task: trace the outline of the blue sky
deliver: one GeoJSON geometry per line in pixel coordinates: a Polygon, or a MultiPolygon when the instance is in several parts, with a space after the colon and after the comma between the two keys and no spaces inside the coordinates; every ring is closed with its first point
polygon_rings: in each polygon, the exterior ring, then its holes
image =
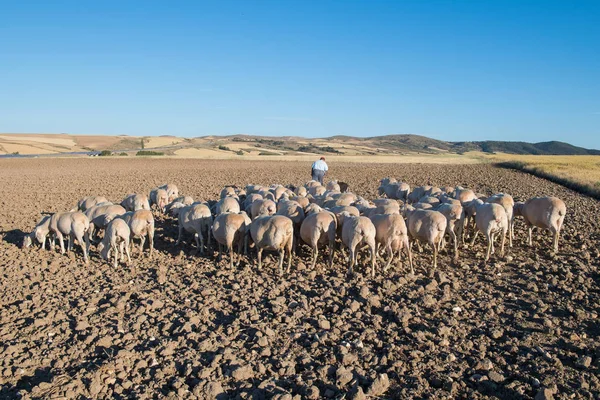
{"type": "Polygon", "coordinates": [[[57,1],[49,2],[14,1],[1,3],[0,27],[0,131],[106,134],[202,136],[212,134],[298,135],[318,138],[338,134],[368,136],[411,132],[445,140],[517,140],[532,141],[561,140],[587,147],[600,147],[600,1],[399,1],[392,0],[336,1],[316,0],[135,2],[131,1],[57,1]]]}

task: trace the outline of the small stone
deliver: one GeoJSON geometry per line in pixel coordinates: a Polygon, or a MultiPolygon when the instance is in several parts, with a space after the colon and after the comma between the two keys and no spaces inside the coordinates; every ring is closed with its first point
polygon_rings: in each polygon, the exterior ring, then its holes
{"type": "Polygon", "coordinates": [[[389,379],[387,374],[380,374],[374,381],[369,388],[366,394],[370,397],[378,397],[384,394],[388,389],[390,385],[389,379]]]}
{"type": "Polygon", "coordinates": [[[80,320],[75,327],[75,330],[78,331],[82,331],[88,329],[90,326],[87,320],[80,320]]]}
{"type": "Polygon", "coordinates": [[[314,400],[318,399],[320,397],[320,393],[318,388],[316,386],[312,386],[307,389],[306,396],[307,399],[314,400]]]}
{"type": "Polygon", "coordinates": [[[239,381],[246,380],[252,378],[254,374],[252,368],[249,366],[238,366],[237,368],[232,371],[231,375],[235,380],[239,381]]]}
{"type": "Polygon", "coordinates": [[[320,328],[325,330],[329,330],[330,328],[330,323],[328,320],[324,319],[320,319],[318,322],[320,328]]]}
{"type": "Polygon", "coordinates": [[[577,361],[577,365],[583,368],[589,368],[592,362],[592,358],[589,356],[581,356],[577,361]]]}
{"type": "Polygon", "coordinates": [[[501,374],[497,372],[493,371],[490,371],[488,374],[489,379],[494,382],[499,383],[503,382],[505,379],[505,377],[501,374]]]}
{"type": "Polygon", "coordinates": [[[553,400],[553,392],[551,389],[547,388],[541,388],[537,393],[535,397],[535,400],[553,400]]]}
{"type": "Polygon", "coordinates": [[[493,369],[493,363],[488,359],[484,359],[478,363],[475,369],[480,370],[489,371],[493,369]]]}
{"type": "Polygon", "coordinates": [[[502,329],[496,329],[491,332],[492,339],[500,339],[504,334],[504,330],[502,329]]]}

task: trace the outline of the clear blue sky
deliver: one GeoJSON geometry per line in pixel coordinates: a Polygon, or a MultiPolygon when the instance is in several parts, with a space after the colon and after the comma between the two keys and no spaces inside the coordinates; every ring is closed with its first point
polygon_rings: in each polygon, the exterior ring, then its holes
{"type": "Polygon", "coordinates": [[[369,136],[399,133],[416,133],[446,140],[520,140],[531,141],[562,140],[586,147],[600,148],[600,1],[410,1],[390,0],[370,1],[282,0],[260,1],[54,1],[2,1],[0,16],[0,132],[50,132],[147,135],[171,134],[185,136],[238,133],[319,137],[339,134],[369,136]]]}

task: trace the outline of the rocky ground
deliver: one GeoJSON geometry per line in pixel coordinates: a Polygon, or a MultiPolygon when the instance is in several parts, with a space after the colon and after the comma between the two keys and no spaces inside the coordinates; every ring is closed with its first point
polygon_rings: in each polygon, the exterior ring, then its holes
{"type": "Polygon", "coordinates": [[[118,201],[132,191],[144,192],[167,181],[177,184],[181,193],[200,199],[214,199],[225,184],[271,183],[298,184],[309,178],[309,165],[297,163],[182,160],[112,159],[0,160],[0,234],[0,398],[309,398],[536,398],[595,398],[600,392],[600,347],[599,202],[538,178],[485,165],[457,166],[369,164],[331,164],[331,177],[347,181],[355,193],[374,199],[380,177],[393,176],[413,184],[464,185],[483,193],[508,192],[519,201],[535,195],[556,195],[566,202],[568,210],[559,254],[549,252],[550,236],[534,233],[534,248],[526,247],[523,223],[517,223],[515,245],[504,259],[496,257],[483,266],[484,242],[463,251],[460,264],[452,264],[450,255],[443,251],[439,270],[432,279],[424,272],[433,262],[429,253],[416,254],[416,275],[412,277],[401,263],[372,279],[362,267],[354,278],[347,280],[345,261],[338,257],[332,270],[309,270],[306,248],[294,261],[290,275],[278,276],[272,254],[263,271],[257,271],[249,259],[234,271],[211,255],[200,257],[190,242],[175,248],[176,221],[158,215],[155,258],[134,254],[135,273],[125,265],[113,270],[93,249],[89,266],[82,263],[80,251],[63,256],[56,252],[20,248],[24,233],[30,231],[44,212],[67,211],[84,195],[99,194],[118,201]]]}

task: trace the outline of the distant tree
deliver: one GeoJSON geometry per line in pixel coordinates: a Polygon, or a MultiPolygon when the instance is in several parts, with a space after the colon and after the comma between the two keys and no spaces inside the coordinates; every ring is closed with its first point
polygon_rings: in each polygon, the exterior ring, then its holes
{"type": "Polygon", "coordinates": [[[108,150],[102,150],[99,155],[100,156],[110,156],[112,155],[112,151],[108,150]]]}
{"type": "Polygon", "coordinates": [[[144,138],[141,138],[141,148],[143,151],[144,147],[145,149],[144,138]]]}

